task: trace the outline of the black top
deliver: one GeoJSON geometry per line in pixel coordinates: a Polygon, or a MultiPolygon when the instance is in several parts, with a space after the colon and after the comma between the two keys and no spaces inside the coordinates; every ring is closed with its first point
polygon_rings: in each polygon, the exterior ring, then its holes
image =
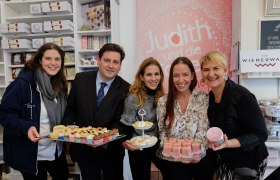
{"type": "Polygon", "coordinates": [[[209,103],[208,115],[211,127],[215,126],[221,128],[223,132],[227,135],[229,139],[236,138],[240,142],[241,146],[240,148],[227,148],[217,151],[221,158],[221,161],[230,167],[234,168],[237,167],[243,167],[256,168],[268,155],[267,149],[265,145],[268,135],[267,130],[263,116],[258,105],[257,101],[255,97],[250,91],[243,87],[234,83],[232,80],[228,80],[223,91],[222,98],[220,103],[215,103],[213,91],[210,91],[209,96],[210,96],[209,103]]]}

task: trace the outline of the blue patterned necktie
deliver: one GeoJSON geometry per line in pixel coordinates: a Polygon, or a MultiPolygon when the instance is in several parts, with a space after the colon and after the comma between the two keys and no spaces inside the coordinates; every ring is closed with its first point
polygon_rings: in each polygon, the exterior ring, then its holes
{"type": "Polygon", "coordinates": [[[102,101],[102,100],[104,96],[104,90],[105,86],[106,86],[108,85],[104,82],[101,82],[101,86],[98,92],[97,99],[98,107],[102,101]]]}

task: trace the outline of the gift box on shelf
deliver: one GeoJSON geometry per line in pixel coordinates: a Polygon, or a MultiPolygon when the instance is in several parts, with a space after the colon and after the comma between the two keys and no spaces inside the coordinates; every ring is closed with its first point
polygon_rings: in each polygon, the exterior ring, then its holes
{"type": "Polygon", "coordinates": [[[32,47],[35,49],[40,48],[44,43],[44,39],[43,38],[40,38],[36,39],[32,39],[32,47]]]}
{"type": "Polygon", "coordinates": [[[65,62],[66,64],[69,63],[75,63],[75,56],[74,52],[65,52],[64,64],[65,62]]]}
{"type": "Polygon", "coordinates": [[[31,32],[34,33],[43,33],[43,23],[31,23],[31,32]]]}
{"type": "Polygon", "coordinates": [[[30,40],[26,39],[3,39],[5,40],[1,40],[1,45],[2,49],[30,49],[32,44],[32,42],[30,40]]]}
{"type": "Polygon", "coordinates": [[[89,3],[82,6],[82,25],[85,25],[93,27],[94,30],[106,29],[110,28],[110,14],[109,1],[94,1],[91,3],[89,3]]]}
{"type": "Polygon", "coordinates": [[[42,15],[43,13],[41,8],[41,4],[30,4],[30,13],[33,15],[42,15]]]}
{"type": "Polygon", "coordinates": [[[16,78],[21,70],[23,69],[21,68],[12,68],[11,74],[12,72],[12,78],[13,80],[16,79],[16,78]]]}
{"type": "Polygon", "coordinates": [[[75,67],[66,67],[65,70],[65,74],[67,79],[74,79],[76,74],[75,69],[75,67]]]}
{"type": "Polygon", "coordinates": [[[65,1],[56,1],[54,2],[47,2],[41,3],[42,11],[42,12],[47,14],[62,13],[72,13],[72,6],[69,2],[65,1]]]}
{"type": "Polygon", "coordinates": [[[48,32],[53,31],[59,31],[63,30],[68,31],[73,31],[73,22],[69,20],[57,20],[55,21],[44,21],[44,31],[48,32]]]}
{"type": "Polygon", "coordinates": [[[26,63],[23,61],[21,54],[22,55],[21,53],[15,53],[17,54],[12,54],[11,63],[13,65],[17,65],[26,63]]]}
{"type": "Polygon", "coordinates": [[[59,37],[55,38],[53,37],[49,38],[45,38],[45,42],[48,43],[48,42],[52,42],[62,47],[68,47],[73,48],[74,46],[74,41],[73,37],[67,36],[63,36],[65,37],[59,37]]]}
{"type": "Polygon", "coordinates": [[[30,33],[30,25],[25,23],[11,23],[7,24],[0,24],[0,33],[30,33]]]}
{"type": "Polygon", "coordinates": [[[26,62],[32,58],[35,53],[33,52],[23,52],[21,53],[12,53],[11,61],[11,65],[22,65],[26,62]]]}

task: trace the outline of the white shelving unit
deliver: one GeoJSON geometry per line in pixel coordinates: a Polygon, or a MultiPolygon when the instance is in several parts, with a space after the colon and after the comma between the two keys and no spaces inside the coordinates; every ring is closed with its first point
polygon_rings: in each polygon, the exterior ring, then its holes
{"type": "MultiPolygon", "coordinates": [[[[110,2],[111,28],[109,29],[105,29],[85,31],[80,31],[80,27],[82,26],[84,21],[82,20],[83,14],[82,8],[84,5],[96,2],[101,0],[62,0],[69,2],[72,6],[72,12],[67,12],[35,15],[30,13],[30,5],[35,4],[40,4],[46,2],[53,2],[53,0],[24,0],[18,1],[0,1],[1,24],[16,23],[25,23],[29,24],[34,23],[42,23],[45,21],[70,20],[73,22],[73,31],[56,31],[37,33],[17,33],[9,34],[11,33],[0,34],[1,39],[27,39],[29,40],[41,38],[69,36],[73,37],[74,41],[74,46],[71,48],[61,48],[66,52],[74,52],[75,62],[65,63],[65,68],[74,68],[76,73],[90,70],[98,68],[97,65],[83,65],[79,59],[98,54],[99,49],[82,49],[82,36],[110,36],[111,42],[118,43],[118,38],[113,36],[118,36],[118,1],[114,0],[102,0],[105,1],[110,2]]],[[[0,52],[0,98],[2,97],[5,90],[9,83],[13,81],[12,74],[12,68],[22,68],[24,65],[12,65],[11,60],[13,53],[30,52],[36,52],[37,49],[28,48],[30,49],[8,49],[2,50],[2,54],[3,58],[1,58],[1,49],[0,52]]],[[[74,76],[66,79],[72,81],[74,76]]]]}
{"type": "MultiPolygon", "coordinates": [[[[44,21],[65,20],[69,20],[73,21],[74,14],[72,12],[66,13],[60,13],[62,14],[57,13],[50,15],[44,14],[46,15],[35,15],[31,14],[30,9],[30,5],[35,4],[40,4],[44,2],[52,2],[47,0],[29,0],[25,1],[14,1],[6,2],[2,1],[0,5],[1,11],[1,24],[18,23],[25,23],[30,25],[32,23],[43,23],[44,21]]],[[[0,76],[0,93],[1,91],[0,97],[2,97],[5,90],[9,83],[13,81],[12,74],[12,70],[15,68],[23,68],[23,64],[16,65],[12,65],[11,61],[13,53],[32,52],[36,52],[37,49],[29,48],[21,48],[17,49],[6,49],[2,50],[3,52],[3,66],[1,63],[0,68],[1,73],[4,76],[0,76]]],[[[69,31],[56,31],[37,33],[9,33],[1,34],[3,40],[16,39],[26,39],[32,41],[32,39],[36,39],[40,38],[43,39],[49,37],[54,37],[54,38],[63,36],[67,36],[74,37],[74,31],[67,30],[69,31]]],[[[66,51],[74,52],[74,47],[70,48],[62,48],[66,51]]],[[[65,0],[71,4],[73,0],[65,0]]],[[[75,68],[75,63],[71,65],[75,68]]]]}

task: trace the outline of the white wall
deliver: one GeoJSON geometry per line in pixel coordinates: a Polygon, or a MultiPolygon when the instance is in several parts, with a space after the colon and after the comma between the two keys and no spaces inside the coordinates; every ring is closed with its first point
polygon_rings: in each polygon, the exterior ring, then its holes
{"type": "MultiPolygon", "coordinates": [[[[119,74],[122,77],[130,83],[133,83],[135,74],[137,69],[136,64],[136,40],[136,29],[135,31],[136,25],[136,2],[133,0],[117,0],[115,1],[119,3],[118,14],[118,25],[115,26],[119,29],[115,32],[118,37],[119,38],[115,39],[117,43],[118,43],[123,47],[126,54],[126,56],[123,62],[122,61],[122,66],[121,70],[119,74]]],[[[130,169],[128,155],[127,150],[126,153],[124,160],[124,179],[127,180],[132,180],[132,177],[130,169]]]]}
{"type": "Polygon", "coordinates": [[[136,1],[132,0],[119,0],[119,43],[124,49],[126,54],[126,58],[125,59],[122,63],[122,68],[120,72],[120,76],[124,78],[126,80],[131,83],[133,83],[136,72],[138,67],[136,67],[136,43],[137,45],[136,38],[136,1]]]}
{"type": "MultiPolygon", "coordinates": [[[[280,17],[264,17],[265,5],[265,0],[238,0],[241,4],[241,17],[240,30],[240,40],[241,50],[259,50],[259,20],[280,19],[280,17]]],[[[256,95],[257,99],[275,98],[279,97],[279,79],[275,78],[254,78],[246,79],[242,78],[240,82],[243,86],[247,87],[250,91],[256,95]]],[[[233,19],[239,18],[238,9],[233,12],[233,19]]],[[[236,38],[237,33],[232,36],[236,38]]],[[[232,27],[235,28],[237,27],[232,27]]],[[[235,32],[237,31],[232,31],[235,32]]]]}

